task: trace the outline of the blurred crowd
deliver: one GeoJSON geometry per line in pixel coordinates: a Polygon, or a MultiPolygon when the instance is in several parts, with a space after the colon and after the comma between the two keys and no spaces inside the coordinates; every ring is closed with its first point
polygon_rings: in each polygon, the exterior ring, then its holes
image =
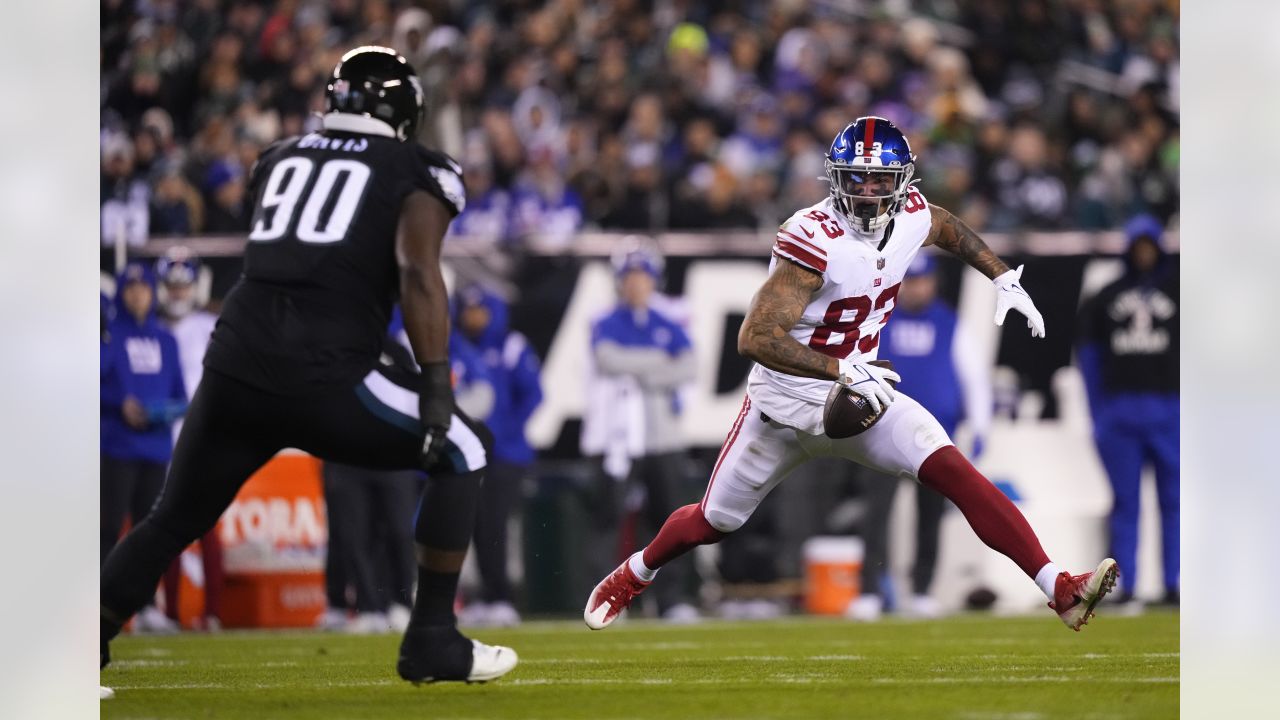
{"type": "Polygon", "coordinates": [[[246,176],[260,150],[278,138],[317,128],[326,77],[346,49],[367,43],[393,46],[416,67],[428,95],[428,119],[420,139],[455,156],[465,166],[470,206],[452,233],[518,243],[532,233],[563,240],[581,229],[666,230],[769,227],[827,194],[822,161],[828,142],[845,124],[866,113],[888,116],[906,131],[919,158],[917,172],[929,197],[982,229],[1114,228],[1135,212],[1149,212],[1168,225],[1178,208],[1178,3],[1174,0],[978,0],[974,2],[803,2],[799,0],[550,0],[420,0],[412,3],[383,0],[106,0],[101,7],[102,240],[140,242],[151,236],[240,233],[249,229],[246,176]]]}

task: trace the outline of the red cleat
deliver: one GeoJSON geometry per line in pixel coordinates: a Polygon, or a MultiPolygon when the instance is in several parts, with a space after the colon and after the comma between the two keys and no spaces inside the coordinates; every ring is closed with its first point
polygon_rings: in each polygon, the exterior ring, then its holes
{"type": "Polygon", "coordinates": [[[1095,607],[1102,598],[1114,588],[1119,572],[1115,559],[1107,558],[1092,572],[1073,576],[1064,571],[1057,576],[1053,602],[1048,603],[1049,607],[1054,610],[1068,627],[1078,632],[1093,616],[1095,607]]]}
{"type": "Polygon", "coordinates": [[[633,599],[647,588],[652,583],[639,580],[629,566],[629,561],[625,561],[596,586],[590,596],[584,612],[584,620],[588,627],[594,630],[603,629],[611,624],[631,603],[633,599]]]}

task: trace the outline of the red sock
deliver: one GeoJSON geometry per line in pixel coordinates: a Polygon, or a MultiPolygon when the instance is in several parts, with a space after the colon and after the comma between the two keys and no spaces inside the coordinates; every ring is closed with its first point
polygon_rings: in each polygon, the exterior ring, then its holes
{"type": "Polygon", "coordinates": [[[711,526],[702,513],[700,505],[695,503],[678,508],[669,516],[656,536],[643,551],[642,558],[646,567],[655,570],[697,546],[718,542],[725,534],[711,526]]]}
{"type": "Polygon", "coordinates": [[[165,614],[173,621],[180,622],[179,609],[179,593],[181,573],[181,555],[170,563],[163,577],[162,587],[165,604],[165,614]]]}
{"type": "Polygon", "coordinates": [[[922,465],[918,474],[923,484],[936,490],[951,500],[961,511],[977,535],[986,545],[1010,558],[1031,578],[1035,578],[1037,573],[1049,560],[1033,530],[1017,507],[998,489],[973,467],[969,461],[953,446],[947,446],[931,454],[922,465]]]}
{"type": "Polygon", "coordinates": [[[215,527],[201,538],[200,544],[205,583],[205,615],[221,619],[221,596],[225,581],[225,570],[223,564],[223,556],[221,542],[215,527]]]}

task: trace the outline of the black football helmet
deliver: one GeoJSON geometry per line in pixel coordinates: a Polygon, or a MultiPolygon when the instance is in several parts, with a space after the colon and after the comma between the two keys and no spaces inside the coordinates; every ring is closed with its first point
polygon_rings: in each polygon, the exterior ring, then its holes
{"type": "Polygon", "coordinates": [[[361,115],[384,122],[389,125],[401,141],[412,139],[424,118],[425,108],[424,93],[415,71],[406,59],[390,48],[374,46],[362,46],[347,52],[338,63],[326,88],[326,112],[361,115]]]}

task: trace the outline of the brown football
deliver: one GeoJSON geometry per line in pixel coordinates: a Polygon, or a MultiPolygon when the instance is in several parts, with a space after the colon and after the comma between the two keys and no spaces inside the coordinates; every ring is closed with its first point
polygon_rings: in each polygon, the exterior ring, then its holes
{"type": "MultiPolygon", "coordinates": [[[[876,413],[864,398],[838,382],[833,384],[826,400],[823,417],[825,434],[832,439],[841,439],[858,435],[875,425],[884,413],[876,413]]],[[[886,360],[876,360],[868,363],[885,369],[894,370],[892,363],[886,360]]],[[[890,384],[896,388],[896,383],[890,380],[890,384]]]]}

